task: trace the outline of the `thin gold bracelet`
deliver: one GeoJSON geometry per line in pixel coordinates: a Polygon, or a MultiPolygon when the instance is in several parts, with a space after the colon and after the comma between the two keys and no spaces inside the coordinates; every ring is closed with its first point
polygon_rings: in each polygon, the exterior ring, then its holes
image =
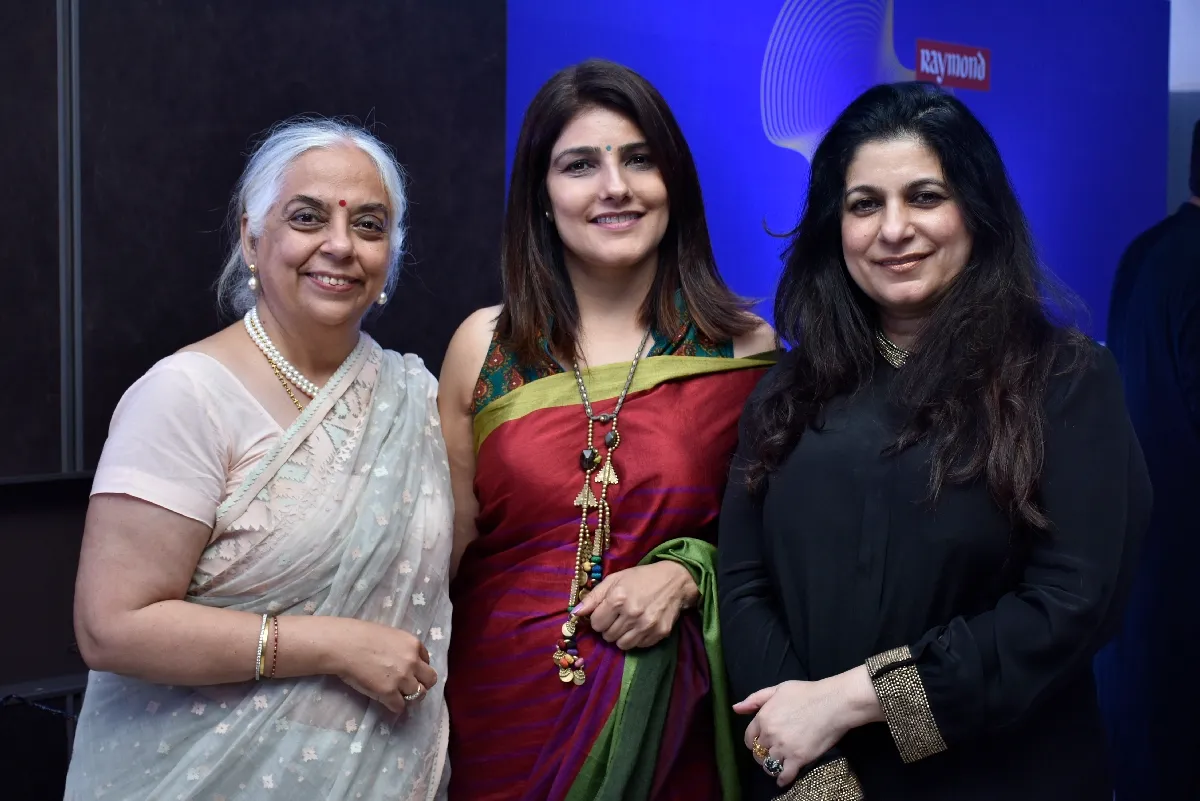
{"type": "Polygon", "coordinates": [[[268,679],[274,679],[276,673],[278,657],[279,637],[279,623],[278,616],[273,616],[271,619],[273,634],[273,651],[270,669],[267,676],[268,679]]]}

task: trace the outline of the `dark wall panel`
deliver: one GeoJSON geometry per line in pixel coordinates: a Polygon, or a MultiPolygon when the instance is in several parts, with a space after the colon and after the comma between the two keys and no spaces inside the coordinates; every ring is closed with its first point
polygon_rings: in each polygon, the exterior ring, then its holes
{"type": "MultiPolygon", "coordinates": [[[[0,486],[0,541],[6,554],[0,573],[0,608],[7,610],[0,617],[0,685],[16,684],[84,673],[86,669],[76,649],[73,628],[74,585],[90,486],[88,478],[0,486]]],[[[0,781],[0,800],[6,798],[0,781]]]]}
{"type": "Polygon", "coordinates": [[[51,473],[61,470],[58,203],[57,20],[55,3],[49,0],[33,3],[0,3],[0,75],[5,76],[0,102],[0,183],[4,188],[3,282],[0,289],[0,372],[14,383],[0,394],[0,419],[7,421],[4,445],[0,450],[0,478],[51,473]]]}
{"type": "Polygon", "coordinates": [[[120,3],[81,4],[82,220],[85,462],[93,467],[102,448],[111,412],[124,389],[158,359],[218,328],[212,286],[222,261],[225,241],[219,230],[227,201],[253,138],[272,123],[300,112],[353,117],[368,123],[394,149],[410,176],[409,259],[398,295],[370,329],[385,346],[420,354],[436,373],[452,330],[470,310],[498,300],[498,240],[504,200],[504,110],[506,10],[503,1],[474,0],[449,3],[408,0],[366,4],[303,0],[280,5],[227,0],[187,3],[130,0],[120,3]]]}
{"type": "MultiPolygon", "coordinates": [[[[86,671],[75,644],[72,614],[74,582],[90,483],[86,478],[0,486],[0,541],[6,554],[0,571],[0,651],[0,697],[24,684],[79,686],[86,671]]],[[[65,720],[47,711],[18,703],[0,706],[0,798],[4,801],[61,801],[68,755],[65,720]]],[[[62,700],[46,698],[42,705],[62,710],[62,700]]]]}

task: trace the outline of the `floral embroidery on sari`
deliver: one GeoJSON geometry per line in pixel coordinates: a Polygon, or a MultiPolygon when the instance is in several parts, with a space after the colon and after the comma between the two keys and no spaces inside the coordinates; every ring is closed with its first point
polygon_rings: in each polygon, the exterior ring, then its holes
{"type": "MultiPolygon", "coordinates": [[[[281,653],[286,647],[288,615],[328,615],[369,621],[410,631],[424,643],[440,678],[445,678],[452,613],[447,589],[452,526],[449,472],[436,409],[436,381],[417,357],[387,352],[365,336],[350,367],[332,380],[221,507],[213,538],[198,563],[186,601],[215,607],[281,615],[281,653]]],[[[91,673],[67,785],[66,799],[236,799],[303,798],[422,801],[444,797],[449,772],[446,763],[448,722],[441,682],[399,717],[330,676],[197,687],[166,687],[111,673],[91,673]]]]}

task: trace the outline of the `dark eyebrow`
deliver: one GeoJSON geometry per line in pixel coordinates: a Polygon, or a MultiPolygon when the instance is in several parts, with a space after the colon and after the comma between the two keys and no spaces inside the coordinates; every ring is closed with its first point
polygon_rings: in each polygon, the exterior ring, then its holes
{"type": "Polygon", "coordinates": [[[327,210],[328,206],[320,200],[306,195],[300,194],[292,197],[286,205],[289,206],[296,202],[314,206],[322,210],[327,210]]]}
{"type": "MultiPolygon", "coordinates": [[[[948,186],[943,181],[933,178],[921,178],[911,182],[905,186],[905,191],[910,191],[920,186],[926,185],[939,187],[949,192],[948,186]]],[[[872,194],[881,194],[880,190],[876,187],[866,184],[861,184],[850,188],[845,193],[847,197],[857,192],[872,194]]]]}
{"type": "MultiPolygon", "coordinates": [[[[580,147],[569,148],[559,152],[552,161],[557,162],[565,156],[598,156],[601,152],[601,148],[597,146],[578,146],[580,147]]],[[[648,148],[648,144],[643,141],[637,141],[620,146],[618,151],[622,154],[627,154],[632,151],[648,148]]]]}
{"type": "Polygon", "coordinates": [[[361,213],[378,213],[386,219],[388,215],[388,208],[384,203],[372,202],[361,205],[355,208],[355,211],[361,213]]]}
{"type": "Polygon", "coordinates": [[[600,154],[600,148],[592,146],[580,146],[566,149],[558,153],[554,158],[556,162],[566,156],[592,156],[600,154]]]}

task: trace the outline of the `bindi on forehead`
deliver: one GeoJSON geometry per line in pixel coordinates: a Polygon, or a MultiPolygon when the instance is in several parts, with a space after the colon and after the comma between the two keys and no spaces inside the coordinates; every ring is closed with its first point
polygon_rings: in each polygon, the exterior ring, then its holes
{"type": "Polygon", "coordinates": [[[347,205],[347,201],[345,199],[341,199],[337,202],[339,206],[344,207],[347,205]]]}

